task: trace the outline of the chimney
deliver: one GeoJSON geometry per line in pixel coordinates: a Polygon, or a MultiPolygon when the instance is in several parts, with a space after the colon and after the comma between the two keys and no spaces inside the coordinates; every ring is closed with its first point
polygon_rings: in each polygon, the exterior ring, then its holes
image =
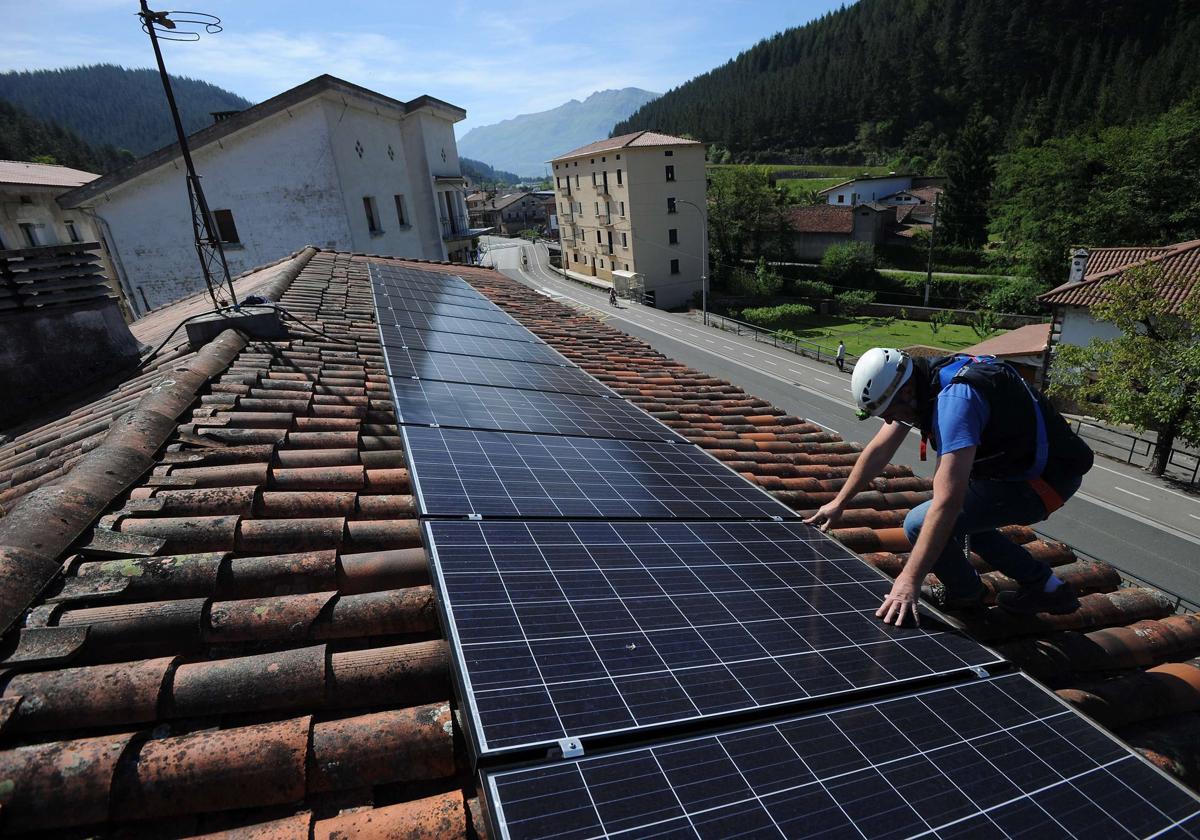
{"type": "Polygon", "coordinates": [[[1069,283],[1077,283],[1082,281],[1085,275],[1089,258],[1089,250],[1082,248],[1078,248],[1072,252],[1072,256],[1068,280],[1069,283]]]}

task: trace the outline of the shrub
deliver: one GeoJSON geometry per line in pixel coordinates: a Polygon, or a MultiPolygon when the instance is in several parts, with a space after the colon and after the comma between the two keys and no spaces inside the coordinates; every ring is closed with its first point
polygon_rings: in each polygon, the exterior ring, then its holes
{"type": "Polygon", "coordinates": [[[875,257],[870,247],[864,243],[856,242],[834,244],[825,251],[821,261],[822,271],[825,280],[835,286],[844,286],[861,287],[873,285],[878,277],[875,268],[875,257]]]}
{"type": "Polygon", "coordinates": [[[801,304],[784,304],[771,307],[748,308],[742,311],[742,319],[748,322],[772,329],[790,321],[812,315],[814,311],[812,307],[801,304]]]}
{"type": "Polygon", "coordinates": [[[998,323],[998,318],[995,312],[989,309],[981,309],[976,311],[971,320],[970,324],[973,331],[981,339],[985,339],[997,332],[999,328],[998,323]]]}
{"type": "Polygon", "coordinates": [[[792,292],[795,296],[810,299],[827,299],[833,297],[833,290],[832,285],[823,281],[809,280],[796,280],[792,282],[792,292]]]}
{"type": "Polygon", "coordinates": [[[1043,311],[1035,297],[1043,291],[1042,284],[1030,278],[1016,277],[1000,281],[984,296],[983,301],[986,308],[999,312],[1021,314],[1038,314],[1043,311]]]}
{"type": "Polygon", "coordinates": [[[941,328],[951,322],[953,316],[949,310],[941,309],[930,314],[929,323],[932,334],[937,335],[941,328]]]}
{"type": "Polygon", "coordinates": [[[783,278],[769,269],[764,258],[760,257],[755,267],[755,282],[757,294],[764,297],[771,297],[778,294],[783,285],[783,278]]]}
{"type": "Polygon", "coordinates": [[[838,313],[848,317],[856,316],[864,306],[874,301],[875,293],[868,290],[852,290],[836,294],[838,313]]]}

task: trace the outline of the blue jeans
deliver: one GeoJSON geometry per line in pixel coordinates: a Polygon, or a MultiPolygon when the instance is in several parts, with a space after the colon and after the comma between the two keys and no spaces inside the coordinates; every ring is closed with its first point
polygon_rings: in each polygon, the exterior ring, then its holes
{"type": "MultiPolygon", "coordinates": [[[[978,589],[980,577],[968,559],[968,549],[972,549],[997,570],[1023,585],[1040,584],[1049,577],[1050,567],[1032,556],[1029,551],[1000,534],[997,527],[1014,524],[1027,525],[1044,520],[1048,515],[1045,505],[1030,485],[1023,481],[989,481],[971,480],[959,515],[945,547],[932,569],[951,597],[968,595],[978,589]]],[[[905,516],[904,531],[914,547],[932,503],[931,499],[915,507],[905,516]]],[[[1082,482],[1082,475],[1058,482],[1055,488],[1065,501],[1078,490],[1082,482]]]]}

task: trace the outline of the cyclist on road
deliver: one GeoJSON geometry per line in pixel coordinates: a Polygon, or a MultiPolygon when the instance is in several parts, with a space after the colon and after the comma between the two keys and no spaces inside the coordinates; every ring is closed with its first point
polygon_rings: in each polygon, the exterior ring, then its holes
{"type": "Polygon", "coordinates": [[[859,407],[858,418],[879,417],[885,423],[861,453],[839,494],[804,522],[827,530],[836,523],[850,500],[888,465],[912,427],[920,431],[922,461],[929,441],[938,453],[932,498],[909,511],[903,527],[914,548],[876,615],[886,623],[903,624],[907,615],[917,624],[918,595],[932,595],[921,583],[932,570],[946,589],[941,605],[948,610],[982,607],[987,590],[969,560],[968,545],[992,566],[1019,583],[1019,590],[997,594],[996,605],[1012,613],[1069,613],[1079,607],[1071,586],[1023,547],[1007,539],[996,529],[1009,524],[1031,524],[1047,518],[1077,491],[1094,458],[1091,451],[1043,396],[1034,392],[1012,366],[989,357],[957,355],[922,359],[895,349],[873,348],[863,355],[852,372],[851,391],[859,407]]]}
{"type": "Polygon", "coordinates": [[[615,287],[611,287],[609,291],[609,302],[610,306],[617,306],[617,293],[615,287]]]}

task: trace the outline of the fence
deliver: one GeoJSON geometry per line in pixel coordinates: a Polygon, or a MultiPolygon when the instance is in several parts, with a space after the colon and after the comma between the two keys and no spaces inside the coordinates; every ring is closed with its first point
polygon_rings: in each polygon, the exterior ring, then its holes
{"type": "MultiPolygon", "coordinates": [[[[1155,445],[1155,441],[1120,430],[1087,422],[1080,418],[1073,418],[1070,422],[1077,433],[1091,444],[1094,451],[1135,466],[1145,467],[1150,465],[1155,445]]],[[[1168,466],[1177,468],[1185,475],[1190,475],[1186,482],[1195,484],[1200,476],[1200,454],[1173,446],[1168,461],[1168,466]]]]}
{"type": "Polygon", "coordinates": [[[112,298],[111,290],[98,258],[99,243],[89,242],[0,251],[0,313],[112,298]]]}
{"type": "MultiPolygon", "coordinates": [[[[825,347],[816,343],[782,334],[778,331],[768,330],[748,323],[709,312],[706,317],[708,324],[724,331],[734,332],[738,335],[749,335],[757,342],[770,344],[774,347],[784,349],[802,356],[820,361],[832,362],[836,356],[836,348],[825,347]]],[[[853,368],[853,361],[857,358],[847,354],[844,361],[848,370],[853,368]]]]}

